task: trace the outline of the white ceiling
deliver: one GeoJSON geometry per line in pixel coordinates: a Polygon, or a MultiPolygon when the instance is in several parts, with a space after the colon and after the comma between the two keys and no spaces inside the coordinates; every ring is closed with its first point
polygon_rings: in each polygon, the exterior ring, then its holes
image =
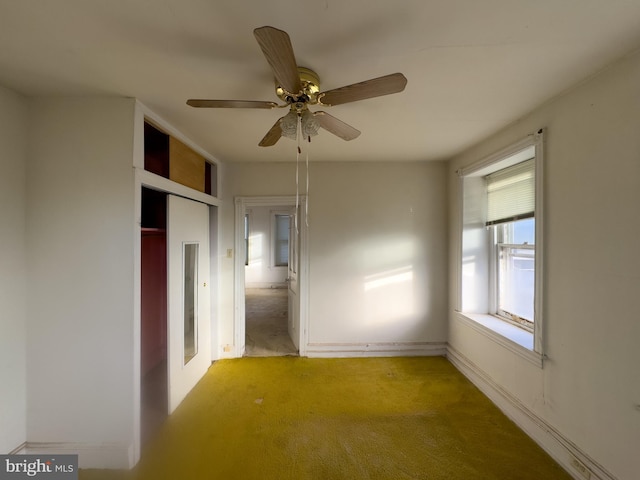
{"type": "Polygon", "coordinates": [[[363,132],[358,138],[348,143],[324,131],[311,141],[311,160],[444,160],[491,134],[619,58],[640,47],[640,0],[249,0],[0,0],[0,84],[28,96],[111,95],[135,97],[221,161],[286,161],[295,159],[294,141],[282,138],[275,147],[262,148],[256,145],[284,110],[194,109],[184,103],[189,98],[234,99],[276,101],[271,73],[252,32],[255,27],[270,25],[289,32],[298,64],[314,69],[320,76],[322,91],[400,71],[409,79],[405,92],[324,109],[363,132]]]}

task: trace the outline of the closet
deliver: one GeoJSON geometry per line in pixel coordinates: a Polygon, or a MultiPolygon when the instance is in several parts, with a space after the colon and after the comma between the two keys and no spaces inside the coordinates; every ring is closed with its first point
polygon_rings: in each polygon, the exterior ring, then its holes
{"type": "MultiPolygon", "coordinates": [[[[168,415],[169,409],[167,311],[167,194],[161,187],[143,185],[141,192],[141,426],[142,444],[146,443],[168,415]]],[[[187,145],[145,119],[144,128],[144,170],[199,192],[215,197],[217,193],[217,167],[187,145]]]]}

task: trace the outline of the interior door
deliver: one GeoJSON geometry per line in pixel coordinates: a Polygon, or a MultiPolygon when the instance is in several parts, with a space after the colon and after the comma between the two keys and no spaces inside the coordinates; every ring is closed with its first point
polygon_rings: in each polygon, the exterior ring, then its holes
{"type": "Polygon", "coordinates": [[[289,224],[289,237],[288,276],[287,280],[288,284],[288,325],[289,335],[299,352],[300,346],[300,314],[299,283],[298,279],[299,259],[299,240],[300,218],[298,218],[298,225],[296,225],[295,215],[291,214],[289,224]]]}
{"type": "Polygon", "coordinates": [[[173,412],[187,394],[204,375],[211,363],[210,342],[209,233],[209,211],[207,205],[168,194],[167,203],[167,235],[168,257],[167,265],[168,291],[168,403],[169,413],[173,412]]]}

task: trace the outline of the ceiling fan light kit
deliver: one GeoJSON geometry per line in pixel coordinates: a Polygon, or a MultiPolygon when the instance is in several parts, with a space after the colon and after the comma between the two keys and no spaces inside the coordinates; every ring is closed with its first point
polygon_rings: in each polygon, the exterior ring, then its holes
{"type": "Polygon", "coordinates": [[[312,113],[307,108],[302,111],[292,108],[290,112],[279,120],[282,132],[282,136],[295,140],[298,138],[298,129],[300,129],[302,138],[307,139],[318,134],[320,124],[312,113]]]}
{"type": "Polygon", "coordinates": [[[283,136],[294,139],[301,133],[303,139],[308,140],[322,128],[347,141],[355,139],[360,135],[360,131],[325,112],[311,112],[308,105],[332,106],[400,92],[404,90],[407,80],[401,72],[392,74],[327,91],[321,93],[319,76],[311,69],[297,65],[290,39],[286,32],[269,26],[254,29],[254,35],[275,77],[276,95],[286,103],[282,105],[267,101],[227,100],[188,99],[187,104],[196,108],[250,108],[269,109],[290,107],[290,112],[276,121],[260,142],[259,146],[273,146],[283,136]]]}

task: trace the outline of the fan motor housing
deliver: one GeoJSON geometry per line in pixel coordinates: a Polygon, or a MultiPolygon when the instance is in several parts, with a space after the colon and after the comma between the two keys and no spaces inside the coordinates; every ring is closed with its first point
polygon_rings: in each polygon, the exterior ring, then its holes
{"type": "Polygon", "coordinates": [[[298,67],[299,76],[302,86],[302,95],[296,96],[298,92],[288,92],[281,87],[280,85],[276,84],[276,95],[284,101],[288,103],[296,103],[300,102],[313,104],[317,102],[317,95],[320,91],[320,85],[319,76],[312,70],[305,67],[298,67]]]}

